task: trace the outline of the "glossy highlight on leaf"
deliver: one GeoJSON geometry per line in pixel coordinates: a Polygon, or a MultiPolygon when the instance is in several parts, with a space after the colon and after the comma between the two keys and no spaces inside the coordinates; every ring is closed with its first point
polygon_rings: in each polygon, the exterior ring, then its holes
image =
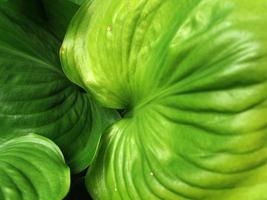
{"type": "Polygon", "coordinates": [[[74,172],[79,172],[86,168],[90,163],[94,157],[103,131],[113,120],[117,118],[117,114],[109,109],[104,109],[96,103],[85,93],[78,87],[70,82],[65,76],[61,68],[58,56],[59,41],[49,32],[24,16],[1,4],[0,7],[0,131],[0,138],[8,138],[22,135],[33,132],[47,137],[53,140],[60,147],[63,152],[67,162],[74,172]]]}
{"type": "Polygon", "coordinates": [[[58,147],[51,141],[41,136],[33,134],[13,138],[9,140],[0,140],[0,199],[3,200],[58,200],[62,200],[67,194],[70,184],[70,170],[66,165],[62,154],[58,147]]]}
{"type": "Polygon", "coordinates": [[[87,187],[94,199],[120,200],[133,199],[201,200],[205,199],[228,200],[244,199],[251,200],[258,200],[267,198],[266,190],[267,186],[267,151],[266,147],[267,131],[266,127],[267,121],[267,37],[266,33],[267,15],[267,1],[215,0],[136,0],[132,1],[118,0],[95,0],[90,4],[86,4],[80,9],[70,25],[61,49],[61,59],[65,74],[74,82],[91,94],[103,105],[110,108],[123,109],[127,111],[123,119],[115,123],[103,137],[99,154],[87,173],[87,187]]]}

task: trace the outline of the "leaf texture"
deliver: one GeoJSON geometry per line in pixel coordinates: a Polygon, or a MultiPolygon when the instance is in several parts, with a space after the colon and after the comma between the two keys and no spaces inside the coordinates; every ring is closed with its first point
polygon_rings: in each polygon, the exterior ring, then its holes
{"type": "Polygon", "coordinates": [[[52,200],[62,200],[67,193],[70,185],[70,170],[66,165],[62,154],[59,148],[51,141],[44,137],[33,134],[22,136],[8,140],[0,140],[0,200],[52,200]]]}
{"type": "Polygon", "coordinates": [[[234,0],[230,1],[208,0],[136,0],[132,1],[118,0],[96,0],[82,7],[72,22],[61,49],[61,58],[64,71],[71,80],[93,95],[103,105],[107,107],[126,110],[124,118],[112,126],[103,138],[100,151],[87,176],[87,188],[95,199],[120,200],[134,199],[205,200],[259,200],[266,199],[267,177],[267,151],[266,147],[267,129],[267,100],[267,37],[266,33],[267,15],[267,0],[249,1],[234,0]]]}
{"type": "Polygon", "coordinates": [[[108,109],[104,109],[96,103],[85,93],[80,88],[73,84],[67,79],[62,71],[58,57],[58,52],[59,42],[53,35],[40,26],[27,19],[26,17],[11,10],[4,6],[0,7],[0,131],[1,129],[0,138],[6,138],[18,136],[33,132],[48,137],[57,143],[62,150],[67,161],[73,171],[78,172],[86,168],[90,163],[94,156],[101,136],[103,131],[112,121],[117,115],[108,109]]]}

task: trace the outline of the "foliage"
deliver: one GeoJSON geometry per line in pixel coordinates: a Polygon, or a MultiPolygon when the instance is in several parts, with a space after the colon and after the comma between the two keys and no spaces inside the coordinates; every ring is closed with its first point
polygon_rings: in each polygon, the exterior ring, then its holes
{"type": "Polygon", "coordinates": [[[30,0],[26,2],[22,0],[0,1],[0,199],[31,200],[91,199],[85,191],[85,185],[93,199],[114,200],[142,199],[191,200],[259,200],[266,199],[267,177],[267,151],[266,147],[267,131],[267,36],[266,32],[267,18],[267,1],[219,0],[87,0],[30,0]]]}

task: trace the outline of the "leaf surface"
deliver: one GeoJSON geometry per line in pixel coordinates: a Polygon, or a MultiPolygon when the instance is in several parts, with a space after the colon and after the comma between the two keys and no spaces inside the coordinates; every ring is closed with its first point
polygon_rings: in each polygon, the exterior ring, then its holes
{"type": "Polygon", "coordinates": [[[67,162],[75,173],[84,169],[90,164],[95,154],[98,144],[103,131],[117,116],[114,112],[103,108],[93,101],[90,98],[82,89],[73,84],[67,79],[62,71],[58,57],[58,51],[59,43],[53,35],[38,25],[29,20],[23,16],[5,7],[0,7],[0,131],[1,129],[0,138],[7,138],[21,135],[33,132],[48,137],[57,143],[63,152],[67,162]]]}
{"type": "Polygon", "coordinates": [[[52,31],[61,39],[62,38],[63,39],[69,23],[72,18],[76,12],[79,8],[81,4],[84,0],[42,0],[46,13],[47,19],[52,31]]]}
{"type": "Polygon", "coordinates": [[[8,140],[0,140],[0,199],[3,200],[52,200],[62,200],[67,193],[70,185],[70,170],[66,165],[62,154],[59,148],[51,141],[44,137],[33,134],[22,136],[8,140]]]}
{"type": "Polygon", "coordinates": [[[102,141],[101,149],[87,176],[87,188],[95,199],[161,199],[176,200],[180,199],[209,200],[232,200],[241,199],[258,200],[266,198],[267,178],[267,152],[266,145],[267,131],[266,127],[267,121],[267,55],[267,37],[266,33],[267,15],[267,0],[249,1],[234,0],[230,1],[208,0],[137,0],[133,1],[115,0],[95,0],[90,4],[84,5],[72,21],[61,50],[61,55],[64,71],[71,80],[92,94],[102,105],[112,108],[125,109],[126,113],[123,119],[112,126],[102,141]]]}

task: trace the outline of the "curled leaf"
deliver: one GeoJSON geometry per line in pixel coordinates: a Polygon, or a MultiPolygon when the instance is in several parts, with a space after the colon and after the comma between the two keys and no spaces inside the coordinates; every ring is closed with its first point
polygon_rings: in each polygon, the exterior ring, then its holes
{"type": "Polygon", "coordinates": [[[267,95],[267,37],[266,33],[267,15],[267,0],[249,1],[234,0],[230,1],[208,0],[138,0],[134,1],[116,0],[96,0],[81,8],[71,24],[62,47],[61,58],[65,72],[70,79],[90,93],[104,106],[126,110],[124,118],[113,125],[103,139],[100,151],[87,176],[87,188],[95,199],[166,199],[170,200],[187,199],[208,199],[225,200],[248,199],[266,199],[267,177],[266,153],[267,95]]]}
{"type": "Polygon", "coordinates": [[[94,157],[103,131],[117,117],[116,113],[108,109],[104,109],[95,102],[80,88],[70,82],[65,76],[61,68],[58,56],[59,41],[49,32],[39,25],[30,20],[19,13],[5,7],[0,7],[0,113],[0,138],[6,138],[18,136],[33,132],[48,137],[57,143],[63,152],[67,162],[73,171],[78,172],[86,168],[90,163],[94,157]]]}
{"type": "Polygon", "coordinates": [[[62,200],[67,194],[70,184],[70,170],[66,165],[62,154],[58,147],[51,141],[41,136],[31,134],[3,141],[2,139],[0,143],[0,200],[52,200],[62,200]]]}

